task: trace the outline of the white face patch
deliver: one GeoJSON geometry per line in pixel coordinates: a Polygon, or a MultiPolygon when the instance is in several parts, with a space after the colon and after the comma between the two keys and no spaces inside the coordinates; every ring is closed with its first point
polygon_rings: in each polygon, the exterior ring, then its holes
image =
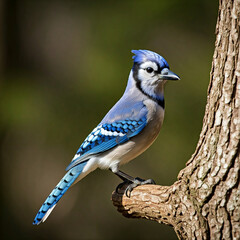
{"type": "Polygon", "coordinates": [[[148,95],[154,98],[158,98],[161,96],[163,96],[163,86],[165,82],[159,79],[158,67],[157,63],[156,63],[152,61],[147,61],[139,65],[138,71],[137,74],[138,80],[140,83],[141,90],[148,95]]]}
{"type": "Polygon", "coordinates": [[[138,79],[142,82],[147,81],[149,85],[154,84],[158,79],[158,75],[155,71],[159,70],[158,69],[158,67],[156,63],[151,61],[148,61],[141,64],[140,65],[138,71],[138,79]],[[150,69],[148,68],[152,69],[152,72],[148,72],[147,69],[150,69]]]}
{"type": "Polygon", "coordinates": [[[150,67],[155,71],[159,70],[158,69],[158,67],[156,63],[151,61],[149,61],[142,63],[140,66],[140,68],[147,69],[149,67],[150,67]]]}

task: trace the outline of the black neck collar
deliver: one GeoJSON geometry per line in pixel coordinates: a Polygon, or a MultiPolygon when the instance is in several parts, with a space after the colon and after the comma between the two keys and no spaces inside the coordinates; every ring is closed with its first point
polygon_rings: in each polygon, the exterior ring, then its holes
{"type": "Polygon", "coordinates": [[[145,95],[149,98],[156,102],[156,103],[164,109],[165,107],[165,103],[164,98],[156,98],[150,95],[144,91],[141,85],[141,81],[138,78],[138,76],[139,64],[137,64],[135,63],[132,69],[133,73],[133,77],[136,83],[136,87],[145,95]]]}

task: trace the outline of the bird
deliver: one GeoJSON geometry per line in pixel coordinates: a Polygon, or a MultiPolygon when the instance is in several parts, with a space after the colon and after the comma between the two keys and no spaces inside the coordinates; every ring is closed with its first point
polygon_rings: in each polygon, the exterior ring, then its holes
{"type": "Polygon", "coordinates": [[[68,189],[69,187],[82,179],[91,172],[98,168],[110,170],[124,181],[123,183],[128,182],[128,186],[125,191],[126,194],[129,198],[131,192],[136,186],[146,184],[152,184],[156,183],[152,179],[144,180],[137,177],[135,178],[123,172],[119,168],[120,166],[127,163],[145,151],[154,141],[157,137],[163,123],[165,106],[164,97],[164,85],[169,80],[180,80],[179,76],[170,70],[169,65],[163,57],[153,51],[147,50],[132,50],[133,56],[133,66],[130,72],[126,88],[120,100],[114,105],[97,126],[87,137],[80,146],[66,170],[67,172],[64,176],[52,191],[43,204],[34,219],[33,224],[37,225],[46,220],[58,202],[68,189]]]}

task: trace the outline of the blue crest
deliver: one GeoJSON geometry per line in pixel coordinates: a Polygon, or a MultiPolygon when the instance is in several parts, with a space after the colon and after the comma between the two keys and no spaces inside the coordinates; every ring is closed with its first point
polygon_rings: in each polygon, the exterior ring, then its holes
{"type": "Polygon", "coordinates": [[[141,63],[149,60],[152,61],[153,61],[159,64],[160,68],[169,68],[169,66],[167,62],[163,57],[156,53],[149,50],[134,50],[130,51],[134,54],[135,54],[132,58],[134,59],[134,63],[141,63]]]}

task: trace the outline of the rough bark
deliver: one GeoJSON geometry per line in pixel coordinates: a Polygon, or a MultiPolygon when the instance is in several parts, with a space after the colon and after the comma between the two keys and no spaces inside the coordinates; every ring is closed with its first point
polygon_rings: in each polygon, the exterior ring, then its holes
{"type": "Polygon", "coordinates": [[[121,190],[119,193],[114,192],[112,196],[113,203],[124,216],[147,219],[170,225],[175,229],[179,239],[240,239],[240,159],[239,155],[240,145],[240,60],[239,46],[240,10],[240,0],[220,0],[219,13],[216,28],[216,36],[215,49],[210,76],[206,109],[201,134],[195,151],[191,158],[187,163],[185,168],[181,170],[178,176],[178,181],[171,186],[147,185],[138,187],[133,190],[130,198],[126,197],[121,190]]]}

